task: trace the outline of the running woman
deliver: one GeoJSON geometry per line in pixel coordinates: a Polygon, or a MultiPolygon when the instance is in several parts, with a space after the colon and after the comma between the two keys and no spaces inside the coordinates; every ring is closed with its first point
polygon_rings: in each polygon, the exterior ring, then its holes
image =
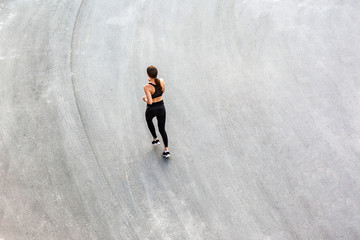
{"type": "Polygon", "coordinates": [[[152,144],[156,145],[161,144],[156,134],[154,125],[152,119],[156,116],[158,123],[158,128],[163,140],[165,146],[163,156],[167,158],[170,157],[170,153],[168,149],[168,141],[167,134],[165,130],[166,109],[161,95],[165,92],[165,83],[163,79],[157,78],[158,71],[156,67],[150,65],[147,69],[148,79],[149,83],[144,86],[144,91],[146,96],[143,97],[143,99],[147,104],[145,115],[148,127],[154,139],[153,138],[152,144]]]}

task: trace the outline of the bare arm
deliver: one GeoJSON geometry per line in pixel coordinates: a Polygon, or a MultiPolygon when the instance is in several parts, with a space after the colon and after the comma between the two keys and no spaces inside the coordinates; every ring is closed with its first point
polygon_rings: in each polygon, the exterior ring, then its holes
{"type": "Polygon", "coordinates": [[[160,79],[160,83],[162,87],[162,91],[164,94],[165,90],[165,83],[164,79],[160,79]]]}
{"type": "Polygon", "coordinates": [[[152,103],[153,103],[150,90],[149,89],[147,85],[145,85],[144,88],[145,96],[143,97],[143,101],[147,102],[150,106],[152,103]]]}

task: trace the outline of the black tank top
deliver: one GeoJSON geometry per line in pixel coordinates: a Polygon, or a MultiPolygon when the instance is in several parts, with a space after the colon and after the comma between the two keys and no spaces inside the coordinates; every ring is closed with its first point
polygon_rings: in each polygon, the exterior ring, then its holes
{"type": "Polygon", "coordinates": [[[151,98],[156,98],[157,97],[162,96],[163,93],[161,89],[160,91],[160,89],[157,85],[150,83],[149,84],[153,86],[154,86],[155,90],[154,94],[150,95],[153,97],[151,98]]]}

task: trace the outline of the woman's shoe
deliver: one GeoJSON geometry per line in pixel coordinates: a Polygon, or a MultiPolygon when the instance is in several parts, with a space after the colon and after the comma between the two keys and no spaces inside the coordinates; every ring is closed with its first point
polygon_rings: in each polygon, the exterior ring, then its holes
{"type": "Polygon", "coordinates": [[[154,145],[159,145],[160,143],[159,139],[155,140],[153,140],[152,143],[154,145]]]}
{"type": "Polygon", "coordinates": [[[170,152],[168,151],[164,151],[162,155],[164,155],[162,156],[166,158],[170,157],[170,152]]]}

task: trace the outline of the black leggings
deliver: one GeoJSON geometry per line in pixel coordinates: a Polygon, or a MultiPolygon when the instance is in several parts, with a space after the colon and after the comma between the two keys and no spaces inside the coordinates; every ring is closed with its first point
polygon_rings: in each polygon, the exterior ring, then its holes
{"type": "Polygon", "coordinates": [[[166,109],[165,108],[163,101],[158,102],[154,103],[151,105],[147,105],[147,108],[145,114],[146,119],[148,127],[153,137],[153,138],[157,138],[154,125],[152,121],[152,120],[156,115],[158,123],[158,128],[164,142],[165,147],[168,147],[168,141],[167,134],[165,130],[166,109]]]}

